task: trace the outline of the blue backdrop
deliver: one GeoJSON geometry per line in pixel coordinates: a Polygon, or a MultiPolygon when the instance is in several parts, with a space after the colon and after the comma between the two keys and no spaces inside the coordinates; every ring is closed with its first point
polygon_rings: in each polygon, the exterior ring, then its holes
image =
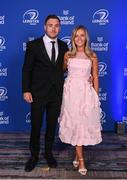
{"type": "Polygon", "coordinates": [[[100,86],[99,93],[101,104],[103,111],[101,120],[104,131],[115,131],[115,126],[116,122],[123,122],[127,123],[127,59],[127,35],[126,31],[127,27],[127,5],[126,0],[109,1],[103,0],[80,0],[76,1],[70,0],[65,0],[61,1],[57,0],[52,1],[50,0],[43,0],[20,1],[13,0],[11,1],[5,0],[1,2],[0,9],[0,131],[30,131],[30,108],[28,104],[24,102],[22,98],[21,81],[21,72],[24,59],[24,55],[26,47],[26,42],[35,39],[43,34],[43,26],[45,17],[49,14],[57,14],[61,20],[62,30],[59,37],[65,41],[70,45],[70,36],[73,28],[77,25],[81,24],[87,27],[90,35],[90,46],[97,54],[99,61],[99,74],[100,86]]]}

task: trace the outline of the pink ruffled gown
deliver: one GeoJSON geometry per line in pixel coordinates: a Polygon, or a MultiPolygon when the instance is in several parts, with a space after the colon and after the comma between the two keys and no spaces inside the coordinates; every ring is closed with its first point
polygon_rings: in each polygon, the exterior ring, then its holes
{"type": "Polygon", "coordinates": [[[89,77],[91,76],[91,71],[92,61],[86,57],[84,53],[78,53],[75,58],[70,58],[68,61],[68,75],[65,81],[64,85],[63,98],[59,120],[60,124],[59,129],[59,136],[62,142],[71,144],[72,146],[79,145],[77,146],[83,145],[87,146],[88,145],[94,145],[99,143],[102,141],[101,132],[101,122],[100,124],[101,111],[99,99],[97,94],[92,85],[89,81],[89,77]]]}

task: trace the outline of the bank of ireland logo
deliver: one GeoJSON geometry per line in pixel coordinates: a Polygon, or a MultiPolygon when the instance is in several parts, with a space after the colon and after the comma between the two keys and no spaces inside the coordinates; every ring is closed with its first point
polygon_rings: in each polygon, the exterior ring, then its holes
{"type": "Polygon", "coordinates": [[[4,100],[8,99],[7,93],[7,89],[4,87],[0,87],[0,101],[6,101],[4,100]]]}
{"type": "Polygon", "coordinates": [[[0,125],[5,124],[6,124],[6,125],[10,123],[9,121],[10,117],[9,116],[5,116],[3,111],[1,111],[0,114],[0,125]]]}
{"type": "Polygon", "coordinates": [[[5,38],[2,36],[0,36],[0,51],[4,51],[2,50],[6,49],[5,44],[5,38]]]}
{"type": "Polygon", "coordinates": [[[97,37],[97,40],[95,42],[91,42],[91,49],[94,51],[100,51],[101,52],[108,51],[109,42],[104,42],[103,38],[104,39],[101,35],[101,37],[97,37]]]}
{"type": "Polygon", "coordinates": [[[63,9],[62,16],[60,16],[62,15],[58,16],[61,22],[61,25],[74,25],[75,21],[75,16],[74,15],[70,15],[70,13],[68,9],[64,10],[63,9]]]}
{"type": "Polygon", "coordinates": [[[63,15],[69,15],[69,10],[63,10],[63,15]]]}
{"type": "Polygon", "coordinates": [[[30,123],[31,121],[31,112],[29,112],[26,116],[26,123],[30,123]]]}
{"type": "Polygon", "coordinates": [[[105,90],[104,92],[102,88],[99,88],[99,100],[102,101],[107,101],[107,92],[105,90]]]}
{"type": "Polygon", "coordinates": [[[107,123],[106,122],[106,118],[105,120],[106,116],[106,114],[103,110],[101,113],[101,124],[107,123]]]}
{"type": "Polygon", "coordinates": [[[97,10],[93,15],[92,23],[98,24],[101,25],[106,25],[108,22],[109,24],[109,22],[108,18],[109,14],[108,10],[104,9],[99,9],[101,10],[97,10]]]}
{"type": "Polygon", "coordinates": [[[106,72],[107,68],[107,64],[103,62],[99,62],[98,66],[99,68],[99,76],[101,77],[107,75],[107,70],[106,72]]]}
{"type": "Polygon", "coordinates": [[[5,76],[6,78],[7,74],[7,70],[8,71],[7,67],[3,68],[2,65],[1,61],[0,64],[0,77],[5,76]]]}
{"type": "Polygon", "coordinates": [[[61,40],[67,43],[68,47],[71,48],[71,37],[70,36],[66,36],[61,39],[61,40]]]}
{"type": "Polygon", "coordinates": [[[29,9],[31,10],[27,10],[23,15],[23,23],[31,25],[37,25],[39,22],[38,18],[39,14],[39,12],[38,11],[34,9],[29,9]]]}

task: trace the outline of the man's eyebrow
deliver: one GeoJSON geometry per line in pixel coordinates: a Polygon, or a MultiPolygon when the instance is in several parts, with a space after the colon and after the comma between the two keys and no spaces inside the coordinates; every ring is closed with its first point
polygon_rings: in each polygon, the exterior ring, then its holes
{"type": "Polygon", "coordinates": [[[59,24],[47,23],[47,25],[59,25],[59,24]]]}

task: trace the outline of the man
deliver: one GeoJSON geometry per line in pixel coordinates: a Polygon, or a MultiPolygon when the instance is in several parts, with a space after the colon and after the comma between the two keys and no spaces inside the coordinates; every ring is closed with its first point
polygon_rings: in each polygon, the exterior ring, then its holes
{"type": "Polygon", "coordinates": [[[31,156],[25,165],[25,171],[29,172],[34,169],[39,159],[40,143],[40,135],[42,122],[42,118],[45,108],[46,110],[46,123],[45,144],[45,156],[47,163],[49,167],[54,168],[58,165],[52,153],[52,149],[55,133],[58,117],[59,115],[62,98],[63,80],[64,82],[63,73],[63,60],[65,52],[69,50],[66,43],[56,38],[60,31],[60,22],[59,18],[55,15],[49,15],[45,20],[44,28],[45,32],[44,36],[28,43],[27,46],[23,68],[22,73],[23,96],[27,103],[31,103],[31,125],[30,148],[31,156]]]}

